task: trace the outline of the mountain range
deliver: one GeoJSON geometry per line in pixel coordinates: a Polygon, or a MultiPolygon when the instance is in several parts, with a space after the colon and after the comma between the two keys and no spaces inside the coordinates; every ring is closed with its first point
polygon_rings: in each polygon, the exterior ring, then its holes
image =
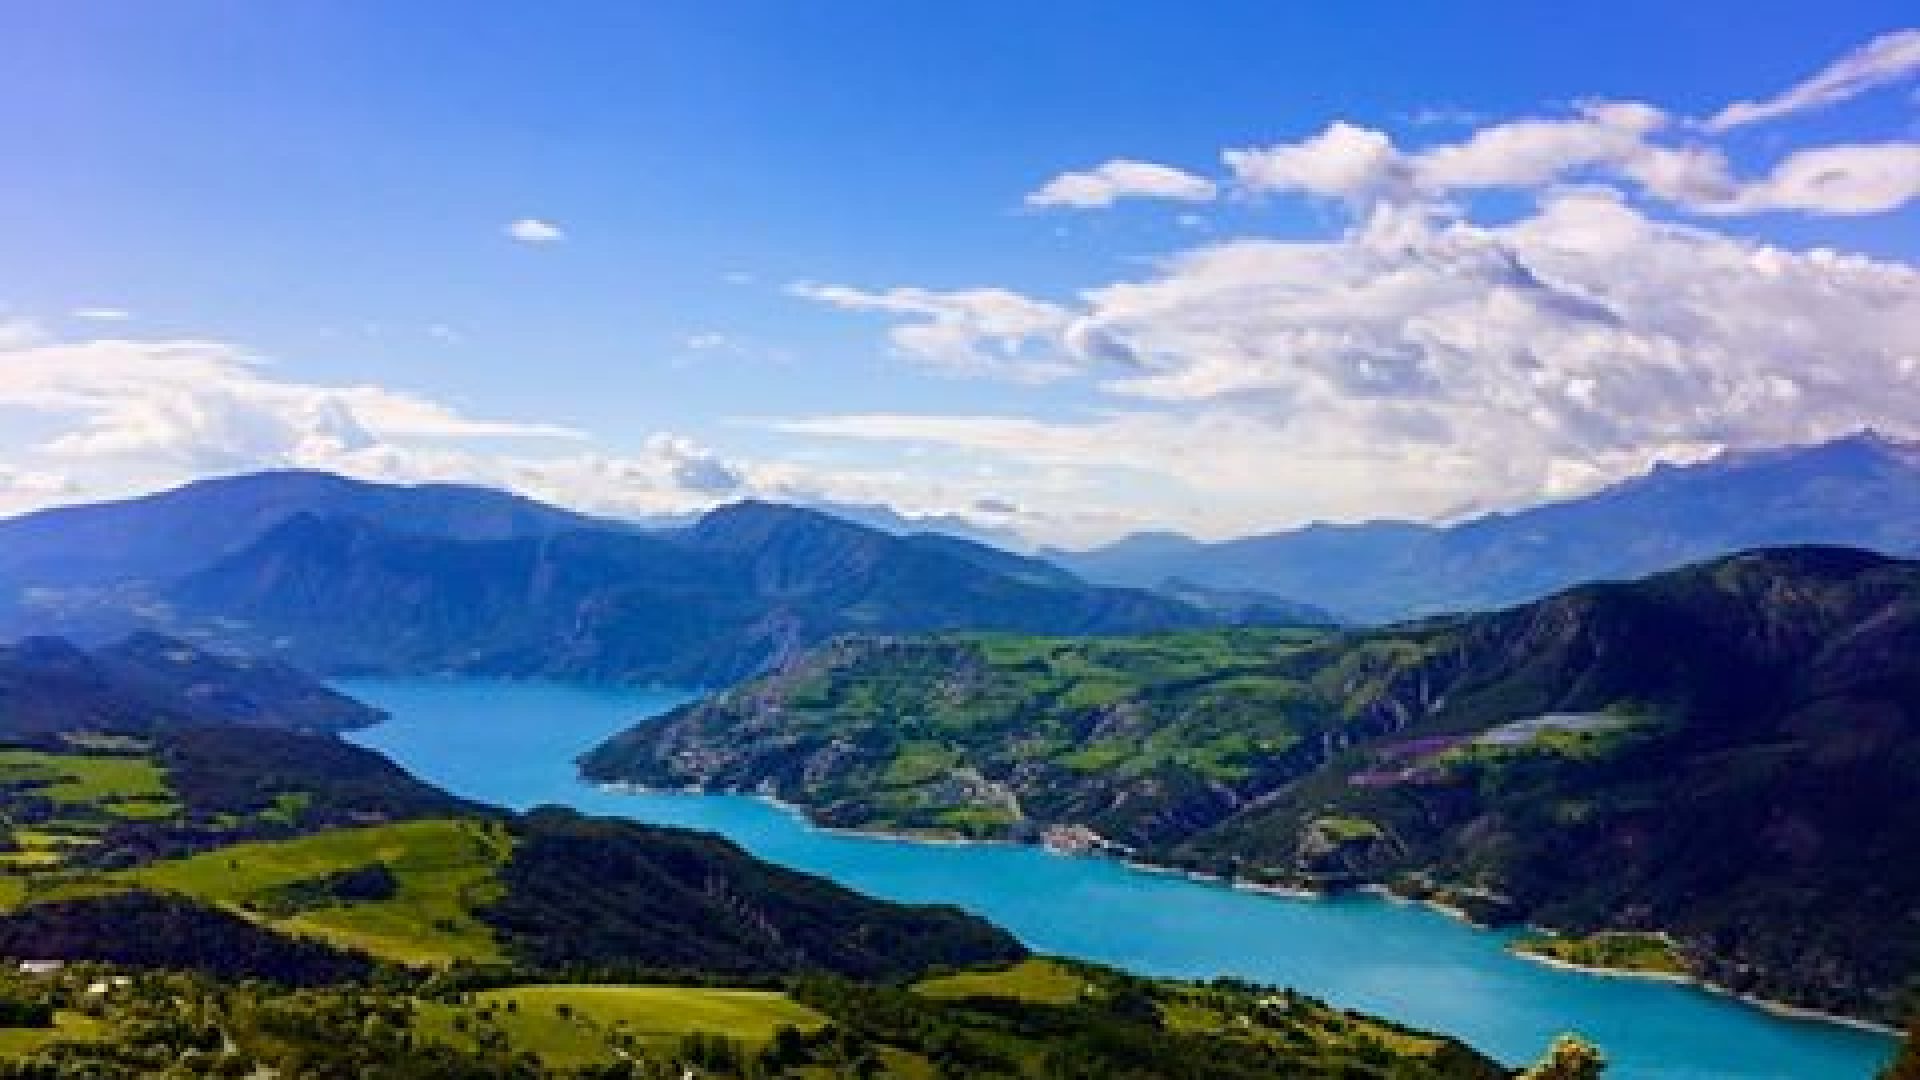
{"type": "Polygon", "coordinates": [[[827,824],[1111,847],[1153,861],[1264,884],[1320,886],[1380,883],[1466,907],[1484,916],[1572,930],[1671,934],[1677,966],[1740,990],[1891,1021],[1903,1016],[1920,962],[1920,720],[1920,564],[1844,548],[1787,548],[1731,556],[1630,583],[1584,585],[1505,612],[1438,618],[1372,630],[1226,630],[1127,638],[1039,638],[989,634],[839,640],[774,674],[626,731],[582,759],[590,780],[761,792],[802,805],[827,824]]]}
{"type": "Polygon", "coordinates": [[[1694,465],[1663,467],[1590,496],[1448,526],[1402,522],[1326,525],[1205,545],[1174,534],[1140,534],[1099,550],[1034,558],[952,534],[876,528],[813,509],[751,501],[724,506],[689,522],[660,528],[590,517],[493,489],[448,485],[390,486],[312,472],[272,472],[213,479],[142,498],[44,511],[0,522],[0,636],[48,633],[101,642],[144,627],[230,651],[273,655],[318,671],[409,673],[438,671],[717,685],[768,670],[836,634],[985,629],[1041,633],[1122,633],[1235,624],[1296,625],[1375,621],[1527,602],[1581,581],[1629,578],[1752,547],[1800,543],[1839,543],[1897,554],[1920,551],[1920,449],[1870,432],[1813,446],[1725,456],[1694,465]]]}
{"type": "Polygon", "coordinates": [[[1042,632],[1121,632],[1224,623],[1245,618],[1320,618],[1285,605],[1219,607],[1147,590],[1089,585],[1057,566],[952,536],[890,533],[801,508],[753,501],[722,507],[685,526],[657,530],[593,519],[493,490],[445,486],[401,488],[312,473],[266,473],[213,480],[143,499],[47,511],[0,523],[0,631],[61,634],[97,640],[138,628],[155,629],[235,652],[272,655],[320,672],[461,672],[714,685],[756,673],[823,639],[848,631],[910,632],[973,626],[1042,632]]]}
{"type": "Polygon", "coordinates": [[[1835,544],[1904,555],[1920,553],[1920,447],[1869,431],[1815,445],[1726,454],[1693,465],[1665,465],[1591,495],[1442,526],[1403,521],[1311,525],[1297,529],[1206,544],[1174,533],[1143,533],[1086,552],[1048,551],[1045,556],[1093,581],[1153,587],[1173,579],[1211,587],[1253,589],[1323,608],[1346,620],[1376,622],[1451,611],[1492,609],[1528,601],[1581,582],[1626,579],[1741,550],[1797,544],[1835,544]]]}

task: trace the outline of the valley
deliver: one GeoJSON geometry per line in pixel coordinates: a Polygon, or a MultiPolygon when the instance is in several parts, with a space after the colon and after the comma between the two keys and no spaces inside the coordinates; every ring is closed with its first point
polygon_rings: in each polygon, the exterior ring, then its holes
{"type": "MultiPolygon", "coordinates": [[[[636,529],[466,489],[397,489],[268,474],[63,515],[115,524],[211,498],[256,505],[251,532],[167,536],[167,547],[122,546],[62,572],[56,548],[14,568],[49,583],[15,591],[13,615],[82,631],[82,645],[42,634],[0,649],[1,756],[0,950],[227,982],[263,977],[303,987],[326,1013],[338,986],[397,987],[382,1021],[483,1057],[518,1042],[582,1070],[659,1052],[739,1068],[773,1037],[751,1014],[833,1017],[784,1039],[793,1064],[860,1053],[909,1075],[929,1049],[893,1023],[971,1031],[984,1017],[889,993],[949,967],[1001,970],[1035,950],[1139,973],[1165,1046],[1185,980],[1237,979],[1455,1037],[1516,1067],[1571,1027],[1597,1039],[1627,1074],[1857,1075],[1888,1053],[1881,1032],[1907,1014],[1917,941],[1906,929],[1910,709],[1920,592],[1913,563],[1845,548],[1783,548],[1736,554],[1632,582],[1586,584],[1513,609],[1346,628],[1266,594],[1192,584],[1103,589],[1045,563],[946,537],[892,535],[791,508],[746,503],[667,530],[636,529]],[[716,1043],[706,1031],[649,1032],[648,987],[756,1036],[716,1043]],[[1871,1026],[1775,1019],[1682,982],[1871,1026]],[[343,517],[304,511],[285,484],[319,485],[343,517]],[[634,688],[668,678],[732,684],[718,693],[634,688]],[[461,972],[458,990],[422,990],[434,972],[461,972]]],[[[977,1051],[987,1072],[1047,1069],[1058,1037],[1126,1041],[1135,1035],[1063,1002],[1062,1027],[1033,1045],[977,1051]]],[[[1328,1013],[1310,1043],[1389,1076],[1425,1044],[1381,1033],[1327,1043],[1346,1021],[1328,1013]]],[[[1225,1069],[1305,1051],[1288,1039],[1188,1051],[1225,1069]]],[[[1245,1000],[1205,1006],[1230,1027],[1262,1023],[1245,1000]]],[[[1462,1046],[1445,1069],[1487,1067],[1462,1046]]]]}
{"type": "Polygon", "coordinates": [[[0,3],[0,115],[12,139],[0,184],[0,1080],[1920,1080],[1920,24],[1913,0],[1795,4],[1324,4],[1147,0],[742,2],[54,3],[0,3]]]}
{"type": "MultiPolygon", "coordinates": [[[[1151,1060],[1156,1076],[1261,1076],[1296,1069],[1384,1079],[1411,1075],[1490,1080],[1506,1072],[1462,1043],[1249,984],[1148,979],[1067,961],[1038,961],[1007,932],[949,906],[897,904],[757,860],[722,837],[545,807],[518,813],[451,796],[335,736],[289,730],[279,710],[255,710],[237,687],[288,704],[291,717],[318,693],[349,701],[285,671],[276,678],[203,660],[182,645],[169,652],[200,676],[184,687],[125,672],[86,682],[90,704],[144,699],[166,716],[186,701],[217,700],[194,720],[126,727],[75,712],[76,729],[48,728],[37,711],[0,736],[0,818],[19,857],[0,867],[0,953],[20,965],[0,973],[0,1075],[242,1075],[263,1070],[313,1076],[488,1077],[820,1076],[841,1074],[1042,1076],[1071,1057],[1100,1067],[1151,1060]],[[1077,989],[1042,1001],[1027,993],[1036,969],[1077,989]]],[[[0,658],[0,685],[17,685],[24,671],[44,704],[43,648],[0,658]]]]}
{"type": "Polygon", "coordinates": [[[1071,956],[1144,974],[1203,980],[1221,975],[1292,988],[1338,1006],[1453,1035],[1511,1065],[1533,1060],[1562,1031],[1575,1030],[1603,1047],[1621,1075],[1671,1080],[1711,1077],[1845,1080],[1871,1074],[1892,1046],[1883,1033],[1772,1013],[1687,985],[1600,977],[1548,967],[1509,951],[1512,931],[1485,931],[1430,907],[1372,893],[1348,892],[1313,898],[1267,893],[1183,874],[1133,867],[1118,859],[1061,856],[1034,845],[923,843],[818,827],[759,796],[599,789],[581,784],[567,756],[645,715],[667,715],[690,698],[684,693],[482,679],[346,680],[341,688],[392,713],[392,721],[352,735],[458,794],[522,808],[560,802],[590,813],[721,833],[763,859],[826,876],[871,894],[909,903],[950,902],[1006,927],[1037,953],[1071,956]],[[538,726],[512,722],[526,715],[543,718],[538,726]]]}
{"type": "Polygon", "coordinates": [[[1743,992],[1891,1023],[1905,1015],[1920,949],[1907,920],[1917,821],[1902,795],[1920,767],[1912,732],[1920,573],[1915,564],[1843,550],[1804,548],[1737,556],[1633,583],[1583,587],[1509,612],[1424,621],[1371,631],[1216,631],[1141,638],[1040,639],[991,636],[842,640],[773,675],[635,727],[582,759],[591,780],[773,794],[829,825],[1038,842],[1063,836],[1136,859],[1262,886],[1318,889],[1378,885],[1495,923],[1530,921],[1570,931],[1670,931],[1685,971],[1743,992]]]}

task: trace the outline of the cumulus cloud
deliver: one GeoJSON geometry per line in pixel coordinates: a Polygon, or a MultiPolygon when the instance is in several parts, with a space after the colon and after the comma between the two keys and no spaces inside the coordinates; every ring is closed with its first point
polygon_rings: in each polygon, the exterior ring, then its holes
{"type": "Polygon", "coordinates": [[[1277,525],[1319,515],[1438,514],[1463,504],[1508,505],[1585,489],[1662,460],[1693,458],[1723,446],[1761,446],[1829,437],[1867,423],[1914,434],[1920,410],[1920,271],[1906,265],[1822,250],[1797,251],[1650,218],[1614,192],[1590,188],[1559,191],[1529,217],[1489,227],[1423,208],[1383,205],[1341,237],[1320,243],[1251,239],[1201,247],[1168,259],[1152,274],[1086,291],[1050,341],[1068,366],[1091,371],[1089,348],[1120,364],[1098,383],[1114,407],[1093,418],[1066,423],[1021,417],[884,414],[795,418],[783,430],[812,436],[945,447],[1035,468],[1117,470],[1132,479],[1105,481],[1105,496],[1124,503],[1131,489],[1206,505],[1212,531],[1277,525]]]}
{"type": "Polygon", "coordinates": [[[1650,197],[1700,214],[1727,215],[1774,211],[1835,215],[1883,213],[1920,198],[1920,143],[1903,142],[1815,147],[1792,152],[1761,177],[1741,180],[1718,148],[1700,142],[1657,142],[1673,126],[1663,111],[1637,102],[1584,103],[1569,118],[1508,121],[1479,128],[1462,141],[1409,150],[1398,147],[1386,133],[1339,121],[1301,142],[1225,152],[1224,158],[1242,190],[1252,193],[1289,192],[1340,199],[1364,208],[1383,203],[1439,203],[1458,193],[1489,189],[1541,190],[1565,183],[1588,181],[1628,182],[1650,197]]]}
{"type": "Polygon", "coordinates": [[[1495,124],[1477,130],[1464,142],[1436,147],[1420,155],[1415,165],[1419,186],[1434,191],[1506,187],[1531,188],[1548,184],[1579,168],[1627,163],[1643,150],[1647,136],[1667,124],[1662,111],[1640,103],[1591,103],[1580,106],[1575,117],[1558,120],[1527,120],[1495,124]]]}
{"type": "Polygon", "coordinates": [[[1085,209],[1109,206],[1120,199],[1143,198],[1196,202],[1209,201],[1217,196],[1216,185],[1209,179],[1165,165],[1129,160],[1112,160],[1090,170],[1060,174],[1026,197],[1027,205],[1043,208],[1065,207],[1085,209]]]}
{"type": "Polygon", "coordinates": [[[284,465],[322,465],[391,442],[493,438],[574,438],[578,433],[550,425],[478,420],[422,396],[374,386],[327,386],[273,379],[257,358],[232,345],[215,341],[99,339],[71,343],[19,332],[0,336],[0,408],[34,412],[63,421],[65,429],[40,444],[39,453],[66,459],[118,458],[172,464],[192,472],[284,465]]]}
{"type": "Polygon", "coordinates": [[[1397,196],[1409,190],[1412,181],[1407,163],[1386,134],[1340,121],[1329,125],[1323,132],[1299,142],[1258,149],[1226,150],[1222,158],[1240,186],[1251,192],[1291,192],[1356,201],[1397,196]]]}
{"type": "Polygon", "coordinates": [[[542,245],[557,242],[565,238],[565,233],[558,225],[545,220],[534,218],[522,218],[509,223],[503,227],[504,233],[512,239],[530,245],[542,245]]]}
{"type": "MultiPolygon", "coordinates": [[[[1696,213],[1721,216],[1767,212],[1848,215],[1885,213],[1920,198],[1920,143],[1910,141],[1797,147],[1759,174],[1742,177],[1711,137],[1750,124],[1819,108],[1920,74],[1920,28],[1883,34],[1779,96],[1729,105],[1705,123],[1680,123],[1656,105],[1634,101],[1581,101],[1563,115],[1491,121],[1460,117],[1471,129],[1460,139],[1403,147],[1388,132],[1338,119],[1316,134],[1292,142],[1223,150],[1222,160],[1237,189],[1250,195],[1288,193],[1343,201],[1363,209],[1382,203],[1444,202],[1459,194],[1495,189],[1539,191],[1563,184],[1597,182],[1629,185],[1647,197],[1696,213]]],[[[1120,188],[1098,170],[1058,177],[1028,201],[1093,207],[1109,205],[1120,188]]],[[[1214,194],[1205,178],[1180,173],[1182,189],[1198,199],[1214,194]]]]}
{"type": "Polygon", "coordinates": [[[796,460],[754,460],[732,457],[684,433],[653,432],[631,448],[611,449],[572,429],[546,424],[476,418],[426,396],[385,387],[322,385],[276,376],[273,367],[232,343],[206,340],[58,339],[28,320],[0,321],[0,513],[21,512],[57,502],[119,496],[173,485],[202,475],[281,467],[324,469],[370,480],[407,483],[458,482],[492,485],[591,512],[617,516],[680,515],[748,495],[807,502],[882,502],[922,516],[967,509],[987,480],[955,484],[918,471],[796,460]]]}
{"type": "Polygon", "coordinates": [[[1810,78],[1773,97],[1757,101],[1741,101],[1726,106],[1707,122],[1708,129],[1718,132],[1829,106],[1881,87],[1894,84],[1920,74],[1920,29],[1904,29],[1883,34],[1850,52],[1810,78]]]}
{"type": "Polygon", "coordinates": [[[868,291],[845,286],[802,283],[790,287],[793,294],[846,310],[906,317],[889,332],[890,341],[903,353],[951,372],[970,374],[999,374],[1037,380],[1061,377],[1068,371],[1057,363],[1060,354],[1035,348],[1066,329],[1071,318],[1065,308],[997,287],[943,291],[909,288],[868,291]]]}

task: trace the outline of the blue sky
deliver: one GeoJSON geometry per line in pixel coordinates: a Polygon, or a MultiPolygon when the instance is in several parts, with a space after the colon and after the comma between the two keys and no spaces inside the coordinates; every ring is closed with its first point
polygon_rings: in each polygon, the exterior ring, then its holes
{"type": "Polygon", "coordinates": [[[1660,460],[1821,437],[1867,424],[1920,436],[1920,59],[1910,7],[1891,3],[1208,5],[1134,2],[505,4],[24,3],[0,9],[0,236],[0,510],[141,490],[212,472],[301,464],[396,480],[476,479],[615,514],[684,510],[749,495],[952,513],[1035,540],[1078,543],[1154,526],[1225,535],[1325,518],[1448,515],[1584,491],[1660,460]]]}

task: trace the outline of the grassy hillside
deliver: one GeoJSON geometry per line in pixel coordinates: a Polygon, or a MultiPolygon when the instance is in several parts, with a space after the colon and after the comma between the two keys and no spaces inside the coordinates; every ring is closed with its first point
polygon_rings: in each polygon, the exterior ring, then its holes
{"type": "Polygon", "coordinates": [[[168,972],[136,973],[91,964],[35,976],[0,971],[0,1076],[279,1075],[387,1080],[567,1077],[678,1080],[684,1076],[811,1080],[850,1076],[1028,1078],[1120,1076],[1190,1080],[1319,1076],[1372,1080],[1493,1080],[1509,1073],[1457,1043],[1341,1011],[1287,992],[1231,983],[1204,984],[1132,978],[1106,969],[1048,961],[980,976],[964,997],[944,992],[939,982],[906,988],[809,978],[779,989],[534,983],[492,988],[397,982],[293,990],[168,972]],[[1079,989],[1072,1001],[1030,993],[1036,966],[1079,989]]]}
{"type": "Polygon", "coordinates": [[[616,738],[582,759],[588,778],[749,789],[768,785],[832,823],[973,836],[1004,836],[1024,822],[1082,823],[1121,843],[1143,847],[1225,812],[1233,790],[1256,785],[1319,727],[1338,722],[1336,710],[1278,665],[1325,639],[1323,630],[1245,630],[1084,639],[965,634],[928,639],[852,639],[827,647],[777,675],[616,738]]]}
{"type": "Polygon", "coordinates": [[[144,736],[84,734],[50,735],[0,752],[0,898],[42,886],[57,873],[109,869],[249,840],[282,839],[333,827],[450,814],[486,816],[481,809],[421,784],[377,755],[338,741],[260,729],[166,729],[144,736]]]}
{"type": "MultiPolygon", "coordinates": [[[[608,1077],[1054,1076],[1249,1077],[1307,1073],[1363,1078],[1503,1076],[1493,1063],[1461,1046],[1272,990],[1143,980],[1099,969],[1035,961],[1005,932],[951,908],[892,905],[752,858],[720,837],[546,810],[519,816],[454,800],[334,737],[249,726],[100,725],[89,712],[78,731],[42,726],[0,750],[0,819],[12,846],[0,872],[0,1076],[256,1076],[389,1078],[608,1077]]],[[[125,710],[134,698],[110,679],[89,686],[87,700],[125,710]]],[[[216,680],[205,696],[244,714],[216,680]]]]}
{"type": "Polygon", "coordinates": [[[208,963],[189,936],[232,929],[232,920],[384,963],[412,967],[494,965],[603,979],[667,972],[754,976],[819,969],[873,979],[907,977],[934,966],[1002,962],[1022,955],[1017,942],[980,920],[949,909],[888,905],[817,878],[762,864],[718,837],[550,811],[516,819],[425,790],[377,756],[326,738],[270,733],[208,743],[196,732],[0,752],[0,808],[15,846],[0,864],[1,939],[57,931],[72,956],[127,957],[106,916],[117,909],[80,901],[125,895],[179,898],[187,909],[126,908],[156,922],[145,955],[208,963]],[[290,759],[337,770],[307,786],[290,759]]]}
{"type": "Polygon", "coordinates": [[[843,639],[770,676],[625,732],[582,759],[590,779],[773,792],[829,823],[1112,847],[1163,862],[1259,882],[1330,886],[1379,881],[1496,919],[1528,918],[1574,931],[1670,931],[1686,968],[1745,990],[1882,1018],[1899,1018],[1920,954],[1910,899],[1920,893],[1920,807],[1908,795],[1920,778],[1920,565],[1842,549],[1788,549],[1729,558],[1638,582],[1584,587],[1509,612],[1431,620],[1371,631],[1206,631],[1123,638],[1041,638],[995,635],[843,639]]]}
{"type": "Polygon", "coordinates": [[[710,1035],[738,1042],[749,1054],[767,1046],[784,1027],[802,1034],[814,1034],[829,1024],[828,1018],[779,991],[704,987],[548,984],[519,986],[473,994],[457,1002],[425,1002],[415,1010],[415,1027],[420,1037],[475,1050],[492,1031],[499,1031],[515,1049],[536,1054],[549,1069],[613,1063],[624,1052],[673,1053],[689,1036],[710,1035]]]}
{"type": "Polygon", "coordinates": [[[209,904],[241,912],[283,932],[316,938],[402,964],[492,963],[506,959],[490,928],[475,914],[500,897],[499,870],[510,859],[515,839],[503,822],[464,820],[428,820],[332,831],[287,840],[233,845],[183,859],[165,861],[85,883],[81,888],[128,887],[183,894],[209,904]],[[343,875],[375,869],[385,873],[385,882],[355,891],[341,883],[343,875]]]}

